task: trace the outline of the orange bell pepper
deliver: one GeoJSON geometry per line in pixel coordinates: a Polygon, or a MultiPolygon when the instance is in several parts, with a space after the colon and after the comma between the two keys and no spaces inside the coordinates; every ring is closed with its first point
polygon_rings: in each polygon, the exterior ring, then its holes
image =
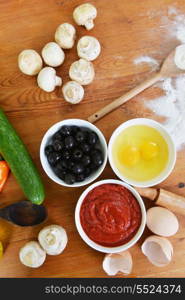
{"type": "Polygon", "coordinates": [[[1,192],[3,188],[8,177],[9,171],[10,170],[7,163],[4,161],[0,161],[0,192],[1,192]]]}

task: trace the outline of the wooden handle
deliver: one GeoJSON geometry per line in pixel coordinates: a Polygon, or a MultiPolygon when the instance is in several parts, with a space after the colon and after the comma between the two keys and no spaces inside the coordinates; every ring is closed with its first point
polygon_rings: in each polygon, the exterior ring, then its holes
{"type": "Polygon", "coordinates": [[[118,107],[126,102],[141,92],[155,83],[161,78],[161,74],[160,73],[156,73],[151,77],[134,88],[122,96],[112,102],[89,117],[88,120],[89,122],[93,123],[95,122],[118,107]]]}
{"type": "Polygon", "coordinates": [[[180,214],[185,215],[185,198],[181,196],[175,194],[171,192],[165,191],[167,190],[160,189],[159,196],[156,202],[156,204],[167,208],[172,211],[180,214]]]}
{"type": "Polygon", "coordinates": [[[153,188],[140,188],[136,187],[138,188],[135,187],[135,188],[141,196],[151,200],[154,201],[157,199],[159,193],[157,189],[153,188]]]}
{"type": "Polygon", "coordinates": [[[176,213],[178,213],[184,215],[185,215],[185,198],[183,197],[168,191],[161,189],[158,190],[154,188],[135,188],[141,196],[151,200],[154,201],[156,200],[155,204],[161,206],[162,206],[176,213]]]}

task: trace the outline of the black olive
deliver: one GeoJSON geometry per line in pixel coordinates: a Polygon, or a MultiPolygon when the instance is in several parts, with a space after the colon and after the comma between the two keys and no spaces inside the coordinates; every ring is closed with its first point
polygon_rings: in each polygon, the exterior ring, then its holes
{"type": "Polygon", "coordinates": [[[93,165],[96,167],[98,167],[102,165],[104,160],[103,157],[103,156],[100,150],[94,150],[92,156],[91,155],[93,165]]]}
{"type": "Polygon", "coordinates": [[[60,163],[63,168],[68,169],[68,160],[61,160],[61,162],[60,163]]]}
{"type": "Polygon", "coordinates": [[[76,174],[80,174],[84,172],[84,168],[82,164],[78,163],[73,165],[75,166],[72,168],[73,173],[76,174]]]}
{"type": "Polygon", "coordinates": [[[55,140],[61,140],[62,138],[61,134],[60,134],[58,130],[53,136],[52,139],[53,143],[55,140]]]}
{"type": "Polygon", "coordinates": [[[71,155],[69,151],[65,150],[63,150],[61,154],[62,159],[69,160],[71,157],[71,155]]]}
{"type": "Polygon", "coordinates": [[[65,163],[64,165],[63,160],[60,159],[57,163],[55,167],[55,170],[62,171],[67,169],[65,163]]]}
{"type": "Polygon", "coordinates": [[[90,145],[95,145],[99,139],[96,133],[94,132],[89,132],[88,135],[87,140],[90,145]]]}
{"type": "Polygon", "coordinates": [[[76,141],[79,143],[81,143],[85,141],[87,134],[85,131],[78,131],[75,136],[76,141]]]}
{"type": "Polygon", "coordinates": [[[80,173],[82,174],[78,174],[76,177],[76,181],[78,182],[80,182],[84,181],[85,177],[85,174],[84,173],[80,173]]]}
{"type": "Polygon", "coordinates": [[[69,136],[65,138],[65,145],[66,149],[72,149],[75,145],[75,139],[71,136],[69,136]]]}
{"type": "Polygon", "coordinates": [[[102,155],[102,151],[99,149],[93,149],[90,154],[92,156],[102,155]]]}
{"type": "Polygon", "coordinates": [[[75,163],[74,162],[70,160],[69,162],[68,160],[68,169],[71,170],[73,169],[71,168],[73,168],[75,163]]]}
{"type": "Polygon", "coordinates": [[[64,179],[65,183],[69,184],[70,185],[75,183],[76,179],[75,175],[73,174],[67,173],[69,174],[66,174],[64,179]]]}
{"type": "Polygon", "coordinates": [[[83,166],[86,166],[90,164],[91,163],[91,159],[89,155],[84,155],[81,162],[82,162],[83,166]]]}
{"type": "Polygon", "coordinates": [[[89,169],[90,167],[91,173],[93,172],[97,169],[97,165],[96,167],[94,163],[90,163],[92,164],[88,165],[89,169]]]}
{"type": "Polygon", "coordinates": [[[82,143],[80,146],[81,150],[85,153],[87,153],[91,150],[91,146],[90,145],[86,143],[82,143]]]}
{"type": "Polygon", "coordinates": [[[57,168],[55,168],[54,171],[57,176],[61,179],[64,180],[65,178],[66,173],[67,175],[67,171],[65,170],[61,170],[57,168]]]}
{"type": "Polygon", "coordinates": [[[51,153],[54,152],[54,149],[52,145],[47,145],[45,148],[45,153],[47,156],[51,153]]]}
{"type": "Polygon", "coordinates": [[[53,152],[49,154],[47,158],[48,158],[48,162],[51,163],[49,164],[53,166],[56,165],[56,164],[59,160],[61,158],[61,154],[57,152],[53,152]]]}
{"type": "Polygon", "coordinates": [[[86,167],[84,170],[84,173],[87,178],[92,172],[91,168],[90,167],[86,167]]]}
{"type": "Polygon", "coordinates": [[[64,143],[60,140],[57,140],[53,141],[53,147],[55,151],[61,151],[64,147],[64,143]]]}
{"type": "Polygon", "coordinates": [[[71,127],[71,135],[76,135],[77,132],[80,131],[80,127],[74,125],[72,126],[71,127]]]}
{"type": "Polygon", "coordinates": [[[61,127],[59,131],[61,135],[65,137],[70,136],[70,135],[72,131],[72,127],[70,126],[65,125],[61,127]]]}
{"type": "Polygon", "coordinates": [[[73,152],[73,155],[72,156],[74,160],[78,160],[82,159],[83,155],[83,153],[81,149],[76,148],[73,152]]]}

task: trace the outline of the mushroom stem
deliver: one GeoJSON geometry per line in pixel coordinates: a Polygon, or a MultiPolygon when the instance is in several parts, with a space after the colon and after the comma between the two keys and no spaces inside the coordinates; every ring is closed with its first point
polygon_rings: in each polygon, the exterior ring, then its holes
{"type": "Polygon", "coordinates": [[[55,80],[56,84],[56,86],[61,86],[62,84],[62,79],[60,77],[56,76],[55,80]]]}
{"type": "Polygon", "coordinates": [[[91,30],[94,26],[94,24],[93,20],[89,20],[84,24],[87,30],[91,30]]]}
{"type": "Polygon", "coordinates": [[[39,73],[37,78],[38,86],[42,89],[47,92],[53,92],[56,86],[61,86],[62,84],[62,79],[56,75],[56,70],[54,68],[50,67],[44,67],[39,73]]]}

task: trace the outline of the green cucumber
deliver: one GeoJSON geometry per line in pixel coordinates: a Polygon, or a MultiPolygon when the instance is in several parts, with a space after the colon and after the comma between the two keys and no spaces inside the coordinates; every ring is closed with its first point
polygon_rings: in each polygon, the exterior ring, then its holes
{"type": "Polygon", "coordinates": [[[39,174],[25,146],[20,138],[17,134],[15,130],[10,123],[3,111],[0,108],[0,152],[5,160],[8,164],[11,170],[21,187],[25,195],[32,203],[40,205],[44,200],[45,196],[44,187],[39,174]]]}

